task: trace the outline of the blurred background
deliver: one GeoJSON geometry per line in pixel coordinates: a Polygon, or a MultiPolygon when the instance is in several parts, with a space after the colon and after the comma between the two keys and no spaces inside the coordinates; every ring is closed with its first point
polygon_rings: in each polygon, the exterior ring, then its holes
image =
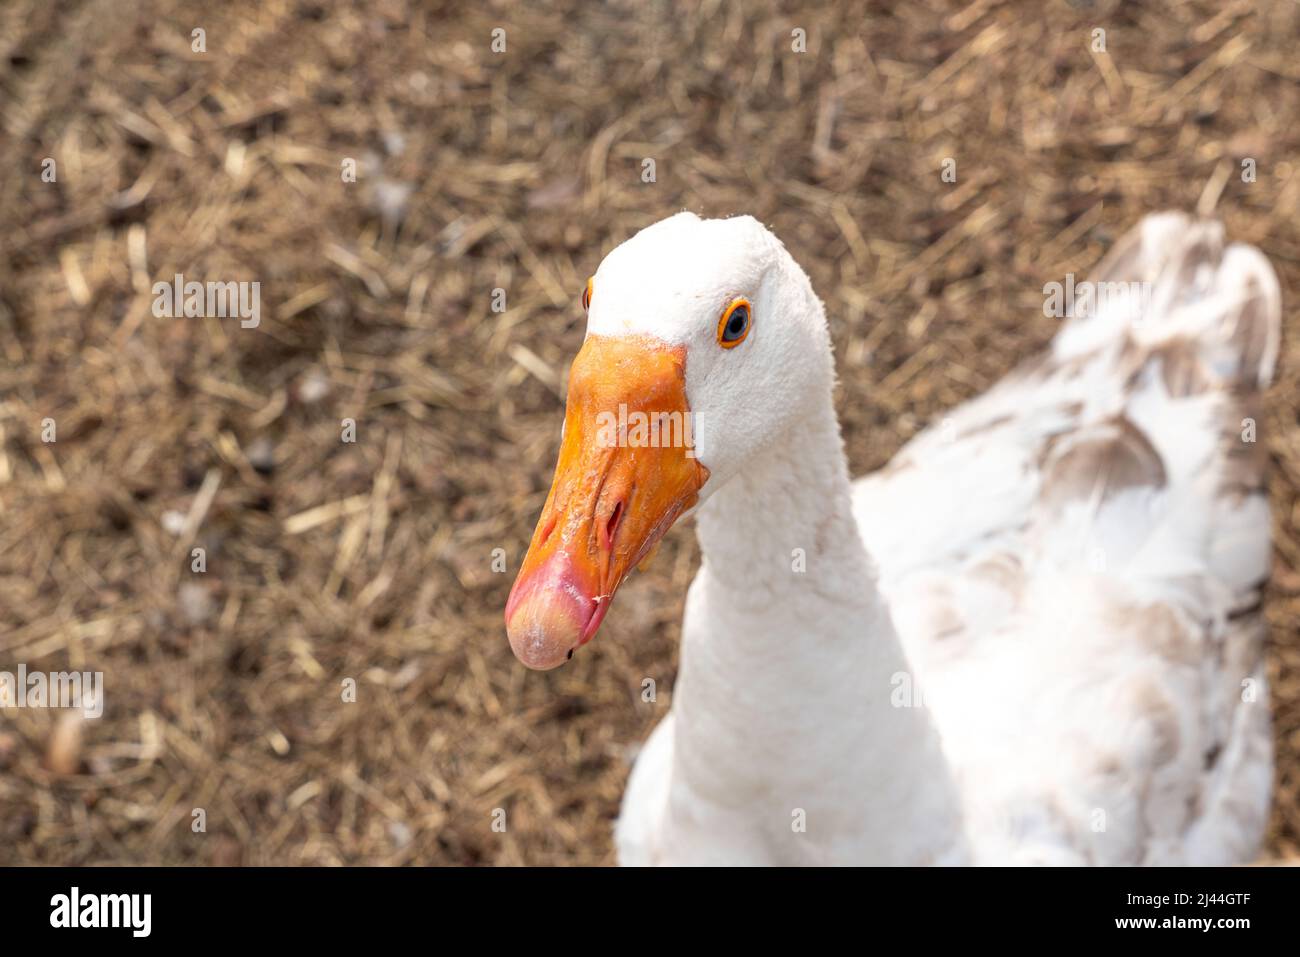
{"type": "Polygon", "coordinates": [[[684,591],[698,561],[690,523],[669,536],[652,567],[630,579],[597,642],[556,673],[527,673],[509,653],[501,611],[548,487],[557,449],[567,365],[584,336],[580,292],[604,254],[640,228],[683,208],[713,217],[748,212],[774,227],[827,304],[841,379],[838,401],[853,472],[876,469],[940,411],[978,393],[1052,337],[1057,321],[1043,317],[1044,283],[1086,274],[1121,233],[1150,211],[1213,205],[1233,237],[1262,247],[1283,280],[1286,334],[1279,375],[1258,433],[1272,460],[1276,571],[1267,607],[1279,769],[1265,859],[1300,857],[1300,433],[1297,429],[1300,261],[1300,6],[1293,2],[953,2],[780,4],[753,2],[465,3],[323,0],[9,0],[0,16],[0,669],[103,670],[106,712],[98,721],[59,711],[0,710],[0,863],[329,864],[605,864],[630,758],[670,704],[684,591]],[[173,278],[261,282],[260,326],[245,330],[237,319],[155,318],[151,285],[173,278]],[[205,548],[207,573],[192,572],[192,548],[205,548]],[[657,702],[640,700],[644,677],[658,682],[657,702]],[[44,419],[56,421],[57,443],[42,442],[44,419]]]}

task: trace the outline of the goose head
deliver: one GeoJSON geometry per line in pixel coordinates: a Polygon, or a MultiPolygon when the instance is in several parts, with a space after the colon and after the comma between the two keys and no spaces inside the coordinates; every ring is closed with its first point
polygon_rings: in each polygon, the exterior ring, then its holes
{"type": "Polygon", "coordinates": [[[552,669],[595,635],[623,578],[649,555],[674,522],[716,492],[784,436],[815,401],[827,402],[833,380],[833,364],[823,310],[806,276],[774,235],[750,216],[708,221],[684,212],[646,228],[608,254],[588,284],[583,300],[588,312],[587,336],[571,367],[559,457],[553,483],[505,610],[507,633],[517,658],[530,669],[552,669]]]}

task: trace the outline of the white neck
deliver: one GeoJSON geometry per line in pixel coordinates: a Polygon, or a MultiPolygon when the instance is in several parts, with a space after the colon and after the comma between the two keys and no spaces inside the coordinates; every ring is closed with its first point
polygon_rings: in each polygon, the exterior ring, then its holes
{"type": "Polygon", "coordinates": [[[953,855],[959,823],[955,792],[926,710],[891,707],[892,677],[909,669],[854,521],[849,476],[828,388],[825,399],[700,507],[697,526],[705,560],[689,596],[673,709],[676,717],[668,827],[682,845],[704,830],[715,843],[732,834],[737,851],[762,846],[766,860],[778,863],[925,863],[953,855]],[[796,830],[799,808],[806,814],[806,833],[796,830]]]}

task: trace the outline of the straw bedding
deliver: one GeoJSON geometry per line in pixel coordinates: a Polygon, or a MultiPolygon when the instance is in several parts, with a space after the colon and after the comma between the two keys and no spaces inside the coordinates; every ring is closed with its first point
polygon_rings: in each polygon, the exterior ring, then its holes
{"type": "Polygon", "coordinates": [[[672,533],[651,568],[628,581],[599,639],[557,673],[527,674],[509,654],[500,613],[551,477],[567,364],[583,337],[580,291],[605,252],[643,226],[685,207],[709,216],[749,212],[771,225],[810,273],[829,310],[841,382],[837,400],[854,473],[875,469],[939,412],[982,391],[1056,330],[1043,313],[1043,284],[1085,274],[1120,233],[1148,211],[1213,207],[1232,237],[1261,246],[1283,278],[1287,341],[1259,436],[1272,461],[1276,572],[1268,601],[1279,776],[1265,859],[1300,857],[1300,435],[1297,431],[1300,154],[1300,8],[1288,3],[826,3],[499,3],[15,0],[0,8],[0,248],[0,666],[104,671],[105,716],[31,710],[0,711],[0,863],[610,864],[610,830],[633,751],[670,704],[683,593],[699,558],[689,528],[672,533]],[[261,320],[155,317],[152,283],[174,277],[261,282],[261,320]],[[206,573],[192,572],[193,547],[205,549],[206,573]]]}

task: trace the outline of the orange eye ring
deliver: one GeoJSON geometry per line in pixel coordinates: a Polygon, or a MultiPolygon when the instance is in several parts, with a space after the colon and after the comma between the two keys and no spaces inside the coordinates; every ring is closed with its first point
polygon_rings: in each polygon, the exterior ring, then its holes
{"type": "Polygon", "coordinates": [[[588,279],[586,286],[582,295],[582,305],[585,311],[590,308],[593,290],[593,278],[588,279]]]}
{"type": "Polygon", "coordinates": [[[717,342],[724,348],[734,348],[744,341],[753,325],[752,306],[748,300],[742,297],[733,300],[722,314],[717,327],[717,342]]]}

